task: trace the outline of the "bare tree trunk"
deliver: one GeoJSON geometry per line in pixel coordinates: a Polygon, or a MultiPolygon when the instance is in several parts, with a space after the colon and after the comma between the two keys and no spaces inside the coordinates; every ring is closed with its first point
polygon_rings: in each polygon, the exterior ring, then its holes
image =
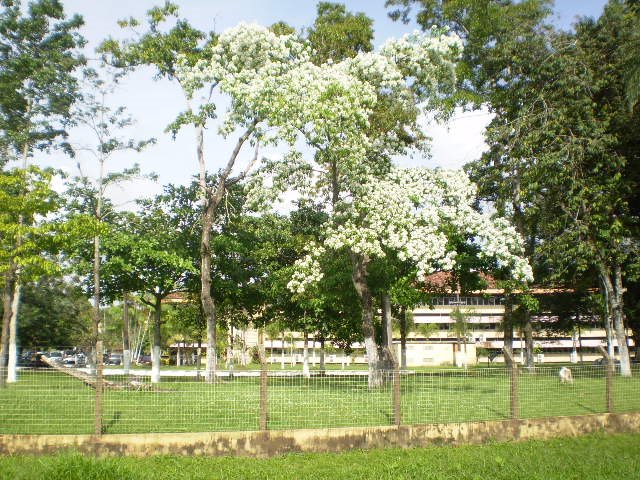
{"type": "Polygon", "coordinates": [[[264,331],[260,327],[258,335],[258,349],[260,365],[260,391],[259,408],[260,412],[259,427],[261,431],[266,431],[268,427],[268,369],[264,345],[264,331]]]}
{"type": "Polygon", "coordinates": [[[581,327],[579,323],[578,326],[578,340],[579,348],[580,364],[584,364],[584,357],[582,340],[581,327]]]}
{"type": "Polygon", "coordinates": [[[534,347],[533,334],[533,329],[530,312],[527,311],[525,314],[524,326],[525,348],[525,364],[528,369],[532,370],[534,367],[534,355],[533,351],[534,347]]]}
{"type": "MultiPolygon", "coordinates": [[[[15,270],[15,276],[14,291],[13,295],[9,331],[8,364],[7,383],[15,383],[17,380],[17,339],[18,317],[21,292],[21,287],[20,268],[18,265],[15,270]]],[[[23,245],[23,240],[21,231],[24,224],[24,217],[22,213],[18,217],[19,230],[16,237],[16,249],[18,249],[23,245]]],[[[22,152],[22,169],[26,172],[28,162],[29,144],[25,142],[22,152]]],[[[27,112],[31,111],[31,106],[29,103],[27,112]]]]}
{"type": "Polygon", "coordinates": [[[198,341],[196,353],[196,364],[197,378],[199,379],[201,367],[201,362],[202,344],[202,340],[201,336],[202,332],[200,332],[200,336],[198,337],[198,341]]]}
{"type": "Polygon", "coordinates": [[[21,293],[21,283],[18,278],[14,286],[14,291],[12,301],[11,316],[9,330],[8,366],[7,383],[15,383],[17,380],[17,337],[18,315],[21,293]]]}
{"type": "MultiPolygon", "coordinates": [[[[207,382],[213,382],[215,377],[216,363],[216,310],[214,301],[211,295],[211,258],[210,241],[216,209],[224,197],[229,182],[229,178],[240,150],[253,133],[258,123],[258,119],[254,119],[248,129],[240,136],[226,165],[218,174],[216,185],[211,188],[207,185],[206,172],[206,165],[204,155],[204,125],[196,125],[197,152],[199,167],[199,184],[201,197],[204,204],[202,219],[201,255],[201,299],[203,311],[207,325],[207,363],[205,377],[207,382]]],[[[233,180],[238,181],[246,175],[258,158],[258,143],[256,142],[255,156],[242,174],[233,180]]]]}
{"type": "Polygon", "coordinates": [[[130,333],[129,304],[129,300],[128,295],[126,292],[123,296],[123,371],[124,375],[129,375],[131,366],[131,356],[130,333]]]}
{"type": "Polygon", "coordinates": [[[406,370],[407,366],[407,318],[408,312],[406,308],[403,308],[400,317],[400,324],[401,346],[401,368],[406,370]]]}
{"type": "Polygon", "coordinates": [[[12,314],[12,299],[14,288],[15,279],[14,274],[15,268],[11,265],[9,269],[5,274],[5,283],[2,295],[3,308],[2,331],[0,341],[0,388],[2,388],[6,385],[7,375],[9,340],[10,321],[12,314]]]}
{"type": "Polygon", "coordinates": [[[396,361],[395,353],[393,351],[393,333],[392,324],[391,303],[389,293],[385,293],[381,295],[382,310],[383,332],[383,352],[384,352],[382,368],[388,370],[395,369],[396,361]]]}
{"type": "Polygon", "coordinates": [[[213,222],[214,205],[208,198],[203,218],[202,226],[201,257],[201,299],[203,311],[206,319],[207,329],[207,359],[205,373],[205,378],[207,382],[213,382],[215,377],[216,365],[216,310],[214,301],[211,295],[211,262],[210,239],[213,222]]]}
{"type": "Polygon", "coordinates": [[[281,369],[285,369],[285,333],[283,329],[281,332],[281,369]]]}
{"type": "Polygon", "coordinates": [[[613,272],[603,265],[598,265],[599,274],[601,279],[601,284],[605,287],[608,306],[608,312],[612,320],[614,331],[618,345],[620,361],[621,375],[629,377],[632,375],[626,333],[624,325],[623,308],[623,293],[624,293],[621,268],[617,265],[613,268],[613,272]]]}
{"type": "MultiPolygon", "coordinates": [[[[103,351],[103,329],[102,318],[100,314],[100,238],[97,234],[94,238],[93,280],[94,284],[93,302],[93,333],[95,340],[95,372],[96,377],[95,400],[95,417],[94,432],[97,436],[102,434],[103,390],[103,370],[104,366],[103,351]]],[[[97,217],[100,218],[100,198],[97,217]]]]}
{"type": "Polygon", "coordinates": [[[511,295],[506,295],[505,300],[505,311],[503,321],[503,330],[504,336],[503,338],[504,348],[507,349],[510,355],[505,355],[505,363],[510,367],[512,366],[513,354],[513,341],[514,337],[513,320],[513,301],[511,295]]]}
{"type": "Polygon", "coordinates": [[[606,335],[607,347],[607,351],[610,358],[615,358],[613,340],[613,336],[609,302],[609,292],[601,279],[601,288],[605,294],[605,312],[603,320],[606,335]]]}
{"type": "Polygon", "coordinates": [[[323,374],[326,372],[325,355],[325,339],[323,335],[320,340],[320,344],[319,365],[319,369],[321,374],[323,374]]]}
{"type": "Polygon", "coordinates": [[[373,319],[374,314],[373,309],[373,298],[367,282],[368,268],[369,258],[364,255],[351,252],[350,255],[352,263],[352,281],[360,299],[362,310],[362,327],[365,349],[367,356],[369,374],[368,379],[368,384],[370,388],[376,388],[382,386],[383,382],[382,374],[379,363],[378,345],[376,343],[373,319]]]}
{"type": "Polygon", "coordinates": [[[161,377],[160,373],[161,365],[161,299],[158,295],[155,299],[154,312],[153,344],[152,345],[152,360],[151,383],[159,383],[161,377]]]}
{"type": "Polygon", "coordinates": [[[305,331],[304,334],[303,360],[303,376],[307,378],[310,378],[310,374],[308,354],[308,350],[309,336],[307,331],[305,331]]]}

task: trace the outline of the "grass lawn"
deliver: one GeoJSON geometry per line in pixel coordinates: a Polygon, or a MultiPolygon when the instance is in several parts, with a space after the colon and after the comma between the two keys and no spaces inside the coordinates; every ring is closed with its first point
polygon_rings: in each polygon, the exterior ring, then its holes
{"type": "MultiPolygon", "coordinates": [[[[210,385],[192,378],[167,378],[146,390],[106,390],[104,402],[105,433],[171,432],[257,430],[259,415],[259,377],[222,378],[210,385]]],[[[390,385],[374,390],[368,389],[366,376],[349,375],[345,376],[269,377],[269,429],[277,429],[388,425],[393,423],[392,390],[390,385]]],[[[443,370],[402,375],[402,422],[407,424],[460,422],[509,418],[509,374],[502,368],[478,368],[467,370],[443,370]]],[[[0,433],[29,434],[70,434],[93,433],[94,389],[76,379],[52,370],[21,372],[19,382],[0,390],[0,433]]],[[[537,368],[536,374],[521,373],[519,381],[520,410],[522,418],[598,413],[606,411],[604,369],[590,366],[582,369],[574,368],[574,385],[559,384],[556,367],[537,368]]],[[[640,411],[640,371],[631,378],[615,377],[614,402],[616,411],[640,411]]]]}
{"type": "Polygon", "coordinates": [[[399,479],[520,480],[577,480],[636,479],[640,477],[640,434],[607,436],[597,435],[575,438],[457,447],[435,447],[416,449],[392,449],[348,452],[340,454],[293,454],[269,459],[156,456],[141,458],[96,458],[70,453],[39,457],[25,456],[0,457],[0,478],[10,480],[86,480],[265,479],[399,479]]]}

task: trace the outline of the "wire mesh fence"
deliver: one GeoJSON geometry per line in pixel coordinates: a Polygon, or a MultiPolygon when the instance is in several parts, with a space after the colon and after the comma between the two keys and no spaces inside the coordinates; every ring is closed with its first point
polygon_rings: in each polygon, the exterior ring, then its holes
{"type": "MultiPolygon", "coordinates": [[[[105,373],[102,419],[102,433],[188,432],[315,428],[463,422],[507,419],[514,416],[512,390],[513,377],[509,368],[468,368],[425,371],[382,372],[382,385],[370,388],[366,371],[341,371],[313,372],[309,378],[298,371],[270,372],[261,388],[260,371],[222,372],[210,383],[193,371],[181,376],[163,376],[160,383],[152,384],[148,372],[136,371],[130,375],[105,373]],[[260,422],[262,412],[267,425],[260,422]]],[[[18,374],[18,381],[0,389],[0,434],[89,434],[94,432],[95,406],[95,380],[87,368],[22,368],[18,374]]],[[[517,370],[517,417],[526,418],[603,413],[607,411],[607,367],[595,365],[571,365],[572,383],[560,383],[558,366],[538,366],[530,371],[523,368],[517,370]]],[[[616,371],[610,382],[613,412],[640,411],[640,369],[634,368],[633,377],[623,377],[616,371]]]]}

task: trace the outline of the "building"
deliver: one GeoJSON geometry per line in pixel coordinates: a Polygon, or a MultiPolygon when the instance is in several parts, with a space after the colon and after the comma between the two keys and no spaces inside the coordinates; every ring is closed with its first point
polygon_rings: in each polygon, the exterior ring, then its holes
{"type": "MultiPolygon", "coordinates": [[[[431,305],[418,307],[413,312],[413,325],[409,326],[406,344],[406,367],[431,366],[457,366],[504,362],[502,322],[505,314],[504,291],[498,288],[490,278],[486,278],[488,285],[484,290],[463,295],[455,292],[433,297],[431,305]],[[466,335],[460,336],[454,319],[456,310],[464,315],[466,335]]],[[[561,332],[550,328],[558,319],[547,314],[531,318],[534,325],[534,358],[537,363],[570,362],[592,362],[602,356],[598,347],[607,345],[606,331],[599,324],[599,319],[581,323],[587,325],[573,331],[561,332]]],[[[265,352],[268,363],[289,365],[302,363],[304,358],[304,344],[302,332],[287,332],[283,337],[265,339],[265,352]]],[[[251,361],[251,351],[259,345],[257,331],[250,329],[233,329],[234,349],[226,356],[237,364],[245,364],[251,361]]],[[[365,364],[367,360],[362,344],[353,344],[349,355],[327,343],[325,347],[325,363],[346,366],[353,364],[365,364]]],[[[319,365],[321,344],[310,335],[308,343],[308,357],[311,365],[319,365]]],[[[522,333],[516,330],[514,334],[513,349],[515,357],[524,363],[525,342],[522,333]]],[[[558,295],[568,292],[557,289],[534,289],[530,292],[535,295],[558,295]]],[[[394,345],[397,358],[401,358],[401,344],[399,332],[394,331],[394,345]]],[[[437,274],[429,279],[444,288],[446,281],[446,274],[437,274]]],[[[184,351],[194,350],[194,345],[190,345],[184,351]]],[[[612,344],[617,347],[615,336],[612,344]]],[[[179,345],[172,345],[174,350],[179,345]]]]}

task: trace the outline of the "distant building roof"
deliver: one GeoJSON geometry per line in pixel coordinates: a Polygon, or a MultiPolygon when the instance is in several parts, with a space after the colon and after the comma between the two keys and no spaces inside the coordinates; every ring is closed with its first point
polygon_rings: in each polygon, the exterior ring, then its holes
{"type": "MultiPolygon", "coordinates": [[[[450,272],[436,272],[426,277],[424,281],[427,290],[436,292],[440,291],[448,293],[461,293],[459,287],[454,283],[453,274],[450,272]]],[[[483,294],[493,294],[495,295],[502,294],[506,291],[498,286],[498,281],[492,275],[482,272],[478,272],[479,277],[485,281],[487,285],[483,290],[471,291],[468,293],[483,294]]],[[[544,287],[535,285],[530,287],[527,293],[535,295],[566,293],[574,293],[575,289],[562,287],[544,287]]]]}

